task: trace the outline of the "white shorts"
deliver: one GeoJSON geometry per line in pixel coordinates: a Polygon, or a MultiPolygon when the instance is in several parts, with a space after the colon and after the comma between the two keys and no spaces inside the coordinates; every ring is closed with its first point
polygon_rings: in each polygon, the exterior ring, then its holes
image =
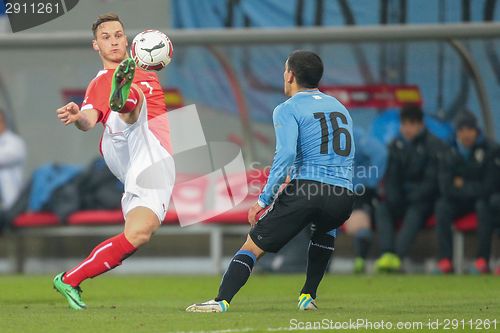
{"type": "Polygon", "coordinates": [[[119,113],[111,112],[107,120],[101,143],[101,147],[104,158],[110,170],[124,185],[124,193],[122,199],[122,210],[125,217],[135,207],[145,207],[151,209],[157,216],[161,224],[165,218],[175,180],[175,167],[173,159],[154,134],[150,131],[148,123],[146,98],[144,100],[138,120],[133,124],[127,124],[119,117],[119,113]]]}

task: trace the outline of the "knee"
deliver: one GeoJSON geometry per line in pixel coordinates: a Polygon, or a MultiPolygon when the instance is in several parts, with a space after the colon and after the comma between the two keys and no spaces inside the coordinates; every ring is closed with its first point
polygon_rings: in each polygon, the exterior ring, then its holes
{"type": "Polygon", "coordinates": [[[426,218],[432,214],[432,205],[424,204],[411,204],[413,205],[409,205],[405,213],[405,219],[404,217],[405,222],[408,220],[418,221],[419,223],[424,222],[425,222],[426,218]]]}
{"type": "Polygon", "coordinates": [[[351,215],[344,225],[345,225],[345,230],[348,235],[356,235],[358,232],[371,229],[371,224],[370,217],[365,211],[360,209],[361,210],[355,210],[351,215]]]}
{"type": "Polygon", "coordinates": [[[135,229],[125,230],[125,236],[130,243],[136,247],[139,247],[149,242],[153,234],[153,231],[145,228],[139,228],[135,229]]]}
{"type": "Polygon", "coordinates": [[[241,250],[244,250],[252,252],[256,257],[257,259],[261,257],[265,254],[265,251],[258,247],[255,243],[251,238],[250,236],[247,236],[247,240],[246,241],[242,247],[241,250]]]}

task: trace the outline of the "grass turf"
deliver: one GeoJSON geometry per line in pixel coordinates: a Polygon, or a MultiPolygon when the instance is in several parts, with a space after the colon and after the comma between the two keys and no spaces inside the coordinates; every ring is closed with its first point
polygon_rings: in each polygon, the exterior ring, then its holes
{"type": "MultiPolygon", "coordinates": [[[[488,319],[497,321],[496,328],[500,332],[500,277],[489,276],[326,276],[320,288],[317,312],[299,312],[296,308],[298,293],[304,277],[300,275],[254,275],[233,301],[230,312],[222,314],[200,314],[183,312],[187,305],[213,298],[220,282],[220,277],[204,276],[108,276],[86,281],[82,286],[84,299],[89,307],[86,311],[73,311],[69,309],[64,299],[52,289],[50,276],[0,276],[0,332],[42,332],[89,333],[108,332],[212,332],[263,332],[287,330],[318,322],[335,328],[335,322],[346,322],[360,318],[367,319],[373,324],[383,320],[394,325],[399,321],[418,321],[426,325],[429,320],[464,319],[466,327],[461,332],[469,331],[467,321],[488,319]]],[[[419,332],[430,331],[425,328],[419,332]]]]}

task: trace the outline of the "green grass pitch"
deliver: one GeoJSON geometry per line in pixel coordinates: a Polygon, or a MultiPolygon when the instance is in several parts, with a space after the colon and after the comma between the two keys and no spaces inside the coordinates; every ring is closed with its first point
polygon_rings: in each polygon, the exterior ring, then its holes
{"type": "Polygon", "coordinates": [[[317,312],[299,312],[296,308],[298,293],[304,279],[302,275],[254,275],[232,302],[230,313],[208,314],[185,313],[184,309],[192,303],[207,300],[214,297],[221,277],[207,276],[125,276],[109,275],[86,281],[82,286],[84,299],[89,307],[86,311],[73,311],[68,308],[64,299],[52,289],[50,276],[0,276],[0,332],[42,332],[89,333],[108,332],[216,332],[220,333],[292,331],[299,328],[311,331],[311,327],[322,328],[334,328],[365,318],[373,325],[390,322],[395,326],[399,322],[420,322],[424,325],[440,320],[440,330],[434,330],[427,326],[410,330],[393,327],[392,331],[407,332],[444,331],[448,319],[450,331],[469,332],[482,327],[482,332],[493,331],[496,319],[496,330],[500,332],[500,278],[493,276],[326,276],[320,287],[317,312]],[[458,320],[458,330],[452,330],[452,323],[453,319],[458,320]],[[489,330],[485,330],[486,320],[490,320],[489,330]]]}

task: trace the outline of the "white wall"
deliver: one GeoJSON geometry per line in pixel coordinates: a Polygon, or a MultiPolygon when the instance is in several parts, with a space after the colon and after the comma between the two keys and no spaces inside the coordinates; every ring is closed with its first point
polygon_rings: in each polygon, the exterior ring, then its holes
{"type": "Polygon", "coordinates": [[[71,10],[62,16],[40,26],[25,31],[28,32],[38,32],[80,30],[90,30],[92,24],[98,15],[110,12],[114,12],[118,14],[124,23],[126,29],[139,30],[150,28],[160,29],[170,27],[170,0],[80,0],[78,4],[71,10]]]}

